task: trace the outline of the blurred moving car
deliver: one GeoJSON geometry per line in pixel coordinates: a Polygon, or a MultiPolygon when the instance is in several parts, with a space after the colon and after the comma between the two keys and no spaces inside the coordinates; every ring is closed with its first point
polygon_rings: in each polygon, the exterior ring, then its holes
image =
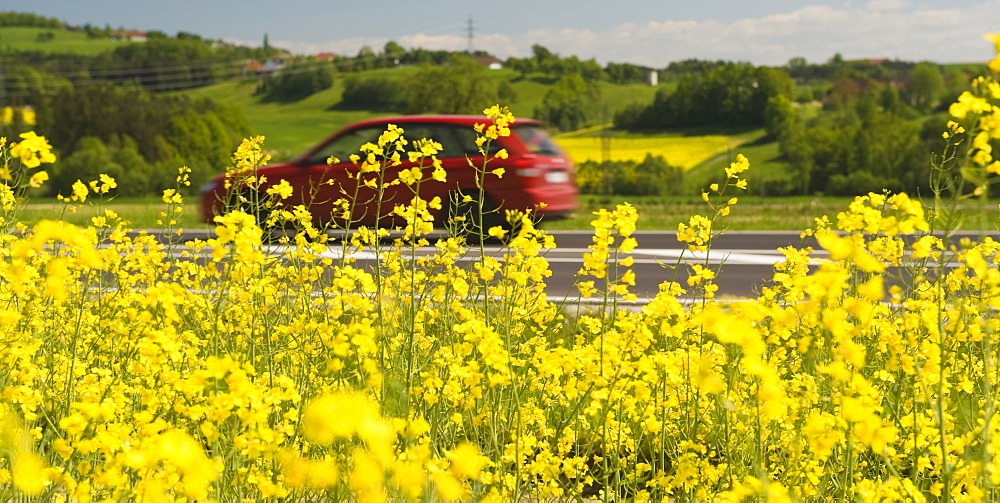
{"type": "MultiPolygon", "coordinates": [[[[403,224],[403,218],[392,213],[395,206],[409,204],[413,196],[411,189],[404,184],[384,185],[381,205],[376,204],[377,190],[361,183],[371,173],[359,174],[360,168],[349,160],[366,143],[375,143],[390,123],[400,127],[409,142],[425,138],[439,142],[443,149],[436,155],[446,173],[446,182],[432,180],[429,160],[424,160],[425,169],[419,189],[420,198],[429,201],[436,196],[441,198],[442,209],[430,209],[437,227],[444,227],[452,216],[479,216],[473,205],[483,200],[484,220],[476,225],[483,233],[492,226],[505,224],[504,210],[530,210],[543,221],[562,218],[576,209],[578,192],[574,178],[575,168],[567,155],[548,135],[538,120],[520,119],[510,126],[511,134],[492,141],[489,145],[487,171],[504,168],[502,178],[487,172],[481,194],[476,185],[477,167],[482,168],[484,157],[476,143],[477,134],[473,126],[486,122],[482,116],[439,115],[435,116],[403,116],[369,120],[346,126],[293,161],[258,168],[257,174],[267,180],[255,189],[262,200],[268,188],[285,180],[295,189],[292,195],[282,201],[282,207],[288,209],[301,204],[310,209],[315,225],[390,227],[403,224]],[[354,207],[349,219],[344,220],[334,202],[353,198],[354,207]],[[493,157],[501,149],[506,149],[509,157],[502,159],[493,157]],[[339,163],[327,164],[330,157],[340,159],[339,163]]],[[[201,202],[203,219],[210,223],[215,216],[240,205],[234,204],[233,189],[226,190],[226,174],[214,178],[203,187],[201,202]]],[[[398,178],[400,172],[416,166],[419,162],[409,162],[403,153],[401,164],[386,168],[383,180],[388,181],[398,178]]],[[[257,219],[263,218],[258,209],[257,219]]]]}

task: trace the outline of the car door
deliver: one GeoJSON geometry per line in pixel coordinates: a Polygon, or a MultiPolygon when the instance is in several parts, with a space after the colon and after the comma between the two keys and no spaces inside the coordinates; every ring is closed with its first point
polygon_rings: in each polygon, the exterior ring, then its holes
{"type": "MultiPolygon", "coordinates": [[[[296,162],[295,169],[284,176],[296,189],[294,196],[285,201],[286,205],[301,204],[309,208],[317,225],[325,225],[331,223],[342,228],[383,225],[388,223],[379,221],[379,209],[376,203],[378,188],[372,186],[380,174],[376,172],[363,172],[360,166],[351,161],[351,155],[362,155],[360,148],[367,143],[377,143],[379,137],[385,130],[386,124],[374,124],[350,129],[331,138],[311,151],[296,162]]],[[[383,174],[388,179],[399,177],[394,168],[383,174]]]]}

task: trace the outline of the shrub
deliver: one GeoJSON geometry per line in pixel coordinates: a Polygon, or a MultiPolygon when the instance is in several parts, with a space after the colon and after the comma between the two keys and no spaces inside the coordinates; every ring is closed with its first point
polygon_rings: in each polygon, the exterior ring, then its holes
{"type": "Polygon", "coordinates": [[[339,107],[347,109],[389,111],[405,110],[407,103],[407,92],[405,84],[398,79],[385,77],[370,77],[350,76],[345,81],[345,87],[339,107]]]}
{"type": "Polygon", "coordinates": [[[424,66],[408,81],[407,112],[412,114],[431,113],[461,114],[472,113],[480,109],[483,103],[495,102],[499,92],[497,83],[477,61],[470,57],[461,55],[453,55],[444,66],[424,66]]]}
{"type": "Polygon", "coordinates": [[[301,100],[316,93],[330,88],[334,82],[334,71],[332,65],[323,62],[305,61],[296,60],[262,81],[258,92],[264,95],[265,100],[288,102],[301,100]]]}
{"type": "Polygon", "coordinates": [[[582,193],[592,194],[617,195],[678,195],[683,189],[683,169],[669,164],[662,156],[657,156],[647,153],[645,159],[638,163],[627,161],[585,161],[578,166],[577,183],[582,193]]]}
{"type": "Polygon", "coordinates": [[[536,108],[534,113],[535,117],[548,123],[554,127],[564,131],[572,131],[592,124],[596,115],[595,110],[600,108],[599,103],[601,99],[599,88],[592,83],[587,83],[580,74],[573,73],[561,76],[551,88],[546,93],[540,105],[536,108]]]}

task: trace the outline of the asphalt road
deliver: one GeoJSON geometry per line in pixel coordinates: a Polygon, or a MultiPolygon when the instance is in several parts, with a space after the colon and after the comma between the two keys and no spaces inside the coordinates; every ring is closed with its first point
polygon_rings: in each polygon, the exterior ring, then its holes
{"type": "MultiPolygon", "coordinates": [[[[803,242],[799,232],[769,231],[733,231],[716,238],[708,255],[684,250],[684,244],[677,241],[675,231],[637,231],[634,236],[639,244],[631,254],[634,258],[632,269],[636,277],[636,285],[629,290],[640,298],[635,304],[643,304],[655,296],[661,283],[674,280],[685,287],[690,268],[687,264],[700,264],[716,271],[717,297],[721,299],[755,298],[774,272],[773,265],[784,258],[777,248],[791,246],[813,246],[816,250],[812,255],[814,259],[823,260],[828,255],[810,239],[803,242]]],[[[553,274],[547,281],[547,293],[551,300],[579,301],[579,293],[576,282],[593,278],[578,275],[583,263],[583,257],[592,243],[592,233],[583,231],[552,231],[557,247],[545,253],[553,274]]],[[[213,238],[213,230],[186,230],[181,236],[160,234],[159,240],[182,241],[213,238]]],[[[361,266],[373,264],[375,257],[370,251],[354,255],[361,266]]],[[[487,244],[484,249],[487,254],[500,257],[505,250],[497,244],[487,244]]],[[[479,246],[473,246],[468,255],[461,260],[470,265],[478,259],[479,246]]],[[[339,237],[335,234],[328,255],[335,258],[340,254],[339,237]]],[[[966,237],[976,239],[981,237],[979,233],[963,232],[955,236],[955,241],[966,237]]],[[[435,248],[431,246],[417,249],[417,255],[434,254],[435,248]]],[[[280,245],[267,245],[270,251],[278,255],[282,252],[280,245]]],[[[998,239],[997,233],[992,232],[991,237],[998,239]]]]}
{"type": "MultiPolygon", "coordinates": [[[[636,285],[629,289],[638,296],[640,304],[655,296],[662,282],[672,280],[684,285],[690,268],[684,264],[699,263],[717,271],[718,297],[754,298],[760,288],[773,273],[773,265],[783,259],[777,248],[791,245],[804,246],[798,232],[730,232],[718,238],[707,255],[684,250],[683,244],[677,241],[675,232],[637,231],[634,236],[639,244],[633,251],[636,285]],[[677,266],[683,256],[683,264],[677,266]]],[[[588,248],[592,243],[592,233],[581,231],[552,231],[557,247],[545,254],[553,274],[547,282],[547,294],[554,299],[576,299],[579,295],[575,282],[591,278],[577,276],[588,248]]],[[[188,240],[197,238],[206,239],[213,236],[209,230],[193,230],[173,239],[188,240]]],[[[486,244],[486,254],[500,256],[504,250],[497,244],[486,244]]],[[[356,255],[360,264],[371,264],[375,258],[369,252],[356,255]]],[[[478,258],[478,247],[473,247],[473,251],[463,260],[470,264],[478,258]]],[[[418,254],[433,254],[433,246],[418,250],[418,254]]],[[[331,257],[339,254],[339,246],[331,246],[331,257]]],[[[280,245],[268,245],[274,253],[280,253],[280,245]]]]}
{"type": "MultiPolygon", "coordinates": [[[[715,270],[719,297],[755,297],[774,271],[773,266],[784,258],[777,248],[793,245],[803,246],[798,232],[733,232],[725,234],[717,239],[708,253],[698,253],[685,250],[685,244],[677,241],[675,232],[638,231],[635,235],[638,245],[632,253],[634,260],[633,270],[636,276],[636,286],[629,289],[642,300],[654,297],[663,281],[675,281],[686,287],[686,281],[690,268],[687,264],[699,264],[715,270]]],[[[582,257],[591,243],[591,234],[583,232],[554,233],[558,247],[547,255],[553,274],[547,293],[556,296],[564,295],[575,296],[574,282],[577,278],[576,273],[582,265],[582,257]]]]}

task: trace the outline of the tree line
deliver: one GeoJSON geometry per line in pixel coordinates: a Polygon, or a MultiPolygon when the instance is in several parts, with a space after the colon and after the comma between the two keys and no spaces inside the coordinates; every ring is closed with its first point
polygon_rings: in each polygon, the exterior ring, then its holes
{"type": "Polygon", "coordinates": [[[688,61],[668,69],[671,73],[684,68],[698,70],[665,76],[668,83],[661,86],[651,103],[638,103],[615,115],[615,127],[628,130],[654,130],[701,127],[723,130],[766,128],[767,140],[777,142],[779,156],[773,159],[788,169],[756,173],[761,193],[771,195],[850,195],[883,189],[916,193],[928,192],[933,159],[944,147],[939,133],[947,119],[947,106],[968,89],[971,76],[986,70],[980,65],[960,65],[947,68],[932,62],[909,63],[897,61],[845,61],[837,54],[826,63],[811,65],[796,57],[783,67],[756,67],[741,63],[688,61]]]}
{"type": "Polygon", "coordinates": [[[27,27],[51,28],[60,29],[65,28],[66,25],[60,20],[31,13],[15,12],[0,12],[0,27],[22,26],[27,27]]]}
{"type": "Polygon", "coordinates": [[[184,189],[193,192],[206,180],[231,164],[230,157],[235,145],[253,132],[241,111],[206,100],[194,100],[182,95],[160,95],[141,90],[109,85],[66,87],[34,104],[37,111],[37,129],[44,132],[52,145],[56,145],[59,161],[50,168],[50,183],[45,185],[51,194],[69,194],[74,181],[94,179],[102,173],[115,177],[119,182],[118,193],[125,195],[156,194],[174,186],[178,167],[186,166],[191,169],[192,187],[184,189]]]}

